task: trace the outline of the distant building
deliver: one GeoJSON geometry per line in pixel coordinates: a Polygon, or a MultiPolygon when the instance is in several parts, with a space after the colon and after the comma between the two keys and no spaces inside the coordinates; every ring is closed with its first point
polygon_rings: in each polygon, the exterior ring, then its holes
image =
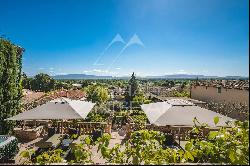
{"type": "Polygon", "coordinates": [[[192,85],[190,90],[191,98],[207,102],[228,103],[232,103],[245,104],[249,106],[249,83],[247,79],[247,81],[233,80],[214,80],[212,81],[198,81],[193,85],[192,85]]]}
{"type": "Polygon", "coordinates": [[[125,90],[127,89],[121,89],[123,88],[112,86],[114,87],[110,87],[109,91],[110,95],[110,98],[114,100],[120,101],[124,99],[123,95],[125,94],[125,90]]]}
{"type": "Polygon", "coordinates": [[[73,84],[71,85],[75,88],[82,88],[82,84],[79,84],[75,83],[77,84],[73,84]]]}
{"type": "Polygon", "coordinates": [[[175,86],[170,88],[159,86],[145,86],[147,87],[143,87],[145,88],[143,89],[145,93],[150,93],[154,95],[161,96],[173,96],[175,92],[180,90],[180,86],[175,86]]]}

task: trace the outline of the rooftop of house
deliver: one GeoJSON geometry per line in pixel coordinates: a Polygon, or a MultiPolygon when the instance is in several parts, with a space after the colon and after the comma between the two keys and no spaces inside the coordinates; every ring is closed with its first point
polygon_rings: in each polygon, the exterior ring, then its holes
{"type": "Polygon", "coordinates": [[[193,83],[193,85],[198,86],[216,87],[221,87],[229,89],[236,89],[245,90],[249,90],[249,80],[198,80],[193,83]]]}

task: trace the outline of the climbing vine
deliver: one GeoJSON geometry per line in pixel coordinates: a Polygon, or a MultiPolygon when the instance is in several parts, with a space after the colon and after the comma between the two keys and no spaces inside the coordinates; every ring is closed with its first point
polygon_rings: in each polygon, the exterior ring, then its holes
{"type": "Polygon", "coordinates": [[[6,118],[16,115],[18,113],[20,106],[20,102],[22,95],[21,79],[22,59],[22,54],[24,50],[20,47],[16,46],[6,39],[0,38],[0,134],[8,134],[14,126],[14,122],[10,121],[5,121],[6,118]]]}

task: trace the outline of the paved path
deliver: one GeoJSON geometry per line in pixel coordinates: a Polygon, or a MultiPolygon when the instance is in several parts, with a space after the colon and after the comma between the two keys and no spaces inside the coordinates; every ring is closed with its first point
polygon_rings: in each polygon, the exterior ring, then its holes
{"type": "Polygon", "coordinates": [[[22,155],[20,155],[22,151],[29,149],[31,147],[34,149],[32,150],[37,150],[37,147],[34,146],[35,143],[38,142],[44,138],[38,138],[30,142],[22,144],[19,144],[19,151],[17,155],[16,155],[14,159],[15,159],[15,164],[21,165],[25,160],[25,159],[20,156],[22,155]]]}

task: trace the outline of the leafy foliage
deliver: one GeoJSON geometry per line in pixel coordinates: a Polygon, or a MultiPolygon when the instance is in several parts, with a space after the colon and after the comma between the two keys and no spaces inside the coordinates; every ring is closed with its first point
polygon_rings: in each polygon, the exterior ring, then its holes
{"type": "Polygon", "coordinates": [[[39,73],[41,74],[37,74],[32,81],[32,90],[39,91],[47,92],[51,90],[54,90],[55,88],[55,80],[48,75],[49,74],[39,73]]]}
{"type": "Polygon", "coordinates": [[[106,104],[98,104],[100,105],[95,105],[93,109],[87,116],[86,121],[93,122],[104,122],[108,120],[109,117],[110,119],[110,113],[109,106],[106,104]]]}
{"type": "Polygon", "coordinates": [[[107,88],[103,87],[104,86],[94,85],[88,85],[90,86],[86,87],[87,99],[88,101],[97,102],[99,104],[106,102],[109,98],[108,92],[107,88]]]}
{"type": "Polygon", "coordinates": [[[12,129],[15,123],[11,121],[5,121],[4,119],[8,118],[17,114],[20,108],[20,101],[22,96],[21,75],[22,61],[21,63],[22,57],[23,49],[2,38],[0,38],[0,135],[3,134],[8,134],[12,129]]]}
{"type": "Polygon", "coordinates": [[[107,117],[106,118],[105,114],[101,114],[96,112],[94,112],[93,111],[89,113],[86,119],[86,121],[93,122],[105,122],[107,117]]]}
{"type": "Polygon", "coordinates": [[[135,124],[135,130],[145,129],[143,128],[145,128],[145,124],[148,123],[148,119],[145,113],[143,112],[145,111],[139,110],[131,110],[129,116],[133,121],[135,124]]]}
{"type": "Polygon", "coordinates": [[[22,165],[25,165],[32,164],[32,155],[35,154],[35,150],[33,149],[27,149],[29,150],[22,151],[20,154],[21,157],[25,159],[22,163],[22,165]]]}
{"type": "Polygon", "coordinates": [[[130,80],[129,79],[129,84],[126,91],[125,98],[126,102],[130,103],[137,94],[139,91],[139,85],[134,73],[133,73],[130,80]]]}
{"type": "Polygon", "coordinates": [[[63,150],[59,149],[55,149],[57,150],[53,150],[46,152],[45,152],[40,155],[36,157],[36,162],[43,165],[53,163],[58,163],[63,162],[63,157],[62,159],[61,155],[63,152],[63,150]]]}
{"type": "Polygon", "coordinates": [[[71,89],[72,87],[72,83],[69,82],[64,80],[55,80],[50,76],[47,74],[41,73],[37,74],[34,78],[27,77],[27,76],[24,72],[22,75],[22,87],[25,89],[34,90],[32,91],[37,91],[48,92],[57,89],[71,89]]]}
{"type": "Polygon", "coordinates": [[[3,145],[0,148],[0,160],[9,159],[15,155],[16,155],[19,149],[18,146],[18,141],[16,138],[12,140],[7,144],[3,145]]]}
{"type": "Polygon", "coordinates": [[[185,91],[181,92],[176,92],[174,93],[174,97],[190,97],[190,93],[185,91]]]}
{"type": "MultiPolygon", "coordinates": [[[[177,149],[169,149],[171,148],[164,149],[163,143],[165,139],[161,133],[157,131],[150,131],[144,130],[136,131],[132,134],[130,138],[125,144],[125,148],[121,148],[121,145],[118,144],[111,148],[109,146],[110,135],[106,134],[99,140],[99,146],[98,150],[100,150],[102,154],[103,158],[112,163],[125,163],[138,165],[139,164],[158,164],[181,163],[209,163],[232,164],[242,164],[244,165],[249,164],[249,121],[244,122],[236,121],[233,128],[228,129],[221,127],[218,131],[210,131],[207,137],[203,139],[199,137],[192,138],[186,143],[185,150],[177,149]]],[[[197,126],[195,125],[192,131],[198,135],[201,130],[206,125],[197,126]]],[[[215,117],[214,121],[218,124],[218,119],[215,117]]]]}
{"type": "MultiPolygon", "coordinates": [[[[81,143],[79,144],[74,147],[73,146],[72,153],[74,154],[75,160],[74,160],[70,162],[77,163],[93,163],[92,159],[91,161],[91,156],[92,154],[87,148],[84,144],[81,143]]],[[[88,144],[90,144],[90,140],[88,138],[87,140],[88,144]]]]}
{"type": "MultiPolygon", "coordinates": [[[[234,127],[230,128],[231,129],[222,128],[218,131],[211,131],[208,136],[207,139],[203,140],[197,139],[199,140],[190,140],[186,145],[185,149],[194,155],[194,161],[197,162],[221,163],[239,164],[244,165],[249,164],[249,121],[243,122],[237,121],[234,123],[234,127]]],[[[214,120],[217,121],[217,119],[214,120]]]]}
{"type": "Polygon", "coordinates": [[[139,107],[142,103],[143,105],[146,100],[143,94],[141,93],[136,95],[135,95],[132,100],[133,106],[138,107],[139,107]]]}
{"type": "Polygon", "coordinates": [[[171,149],[163,149],[162,146],[164,139],[165,139],[163,135],[159,132],[157,131],[153,131],[142,130],[132,133],[132,134],[130,138],[125,144],[125,148],[126,149],[122,150],[121,145],[117,144],[112,148],[107,147],[109,146],[110,135],[106,134],[99,140],[100,144],[99,145],[98,150],[100,150],[104,159],[111,163],[116,163],[123,164],[125,163],[137,165],[140,164],[166,164],[172,162],[179,162],[180,160],[180,156],[183,156],[184,152],[171,149]]]}
{"type": "MultiPolygon", "coordinates": [[[[98,149],[101,153],[103,158],[109,163],[126,164],[132,164],[136,165],[143,164],[156,164],[160,165],[164,164],[185,163],[209,163],[249,165],[249,121],[244,122],[236,121],[231,129],[222,127],[217,131],[210,131],[206,137],[194,137],[189,139],[185,146],[185,149],[171,148],[165,146],[165,143],[168,138],[162,133],[158,131],[148,130],[141,130],[133,132],[128,140],[123,144],[117,144],[113,147],[109,145],[111,139],[111,135],[105,134],[97,140],[98,149]]],[[[92,155],[89,151],[91,142],[91,138],[86,138],[82,144],[79,144],[73,148],[73,153],[76,158],[69,163],[92,163],[91,156],[92,155]]],[[[54,163],[63,161],[60,157],[61,151],[59,150],[47,152],[37,157],[37,162],[41,164],[54,163]]],[[[204,124],[197,125],[198,121],[194,119],[195,124],[191,132],[196,133],[198,136],[202,130],[206,125],[204,124]]],[[[217,117],[214,118],[215,123],[219,122],[217,117]]]]}

